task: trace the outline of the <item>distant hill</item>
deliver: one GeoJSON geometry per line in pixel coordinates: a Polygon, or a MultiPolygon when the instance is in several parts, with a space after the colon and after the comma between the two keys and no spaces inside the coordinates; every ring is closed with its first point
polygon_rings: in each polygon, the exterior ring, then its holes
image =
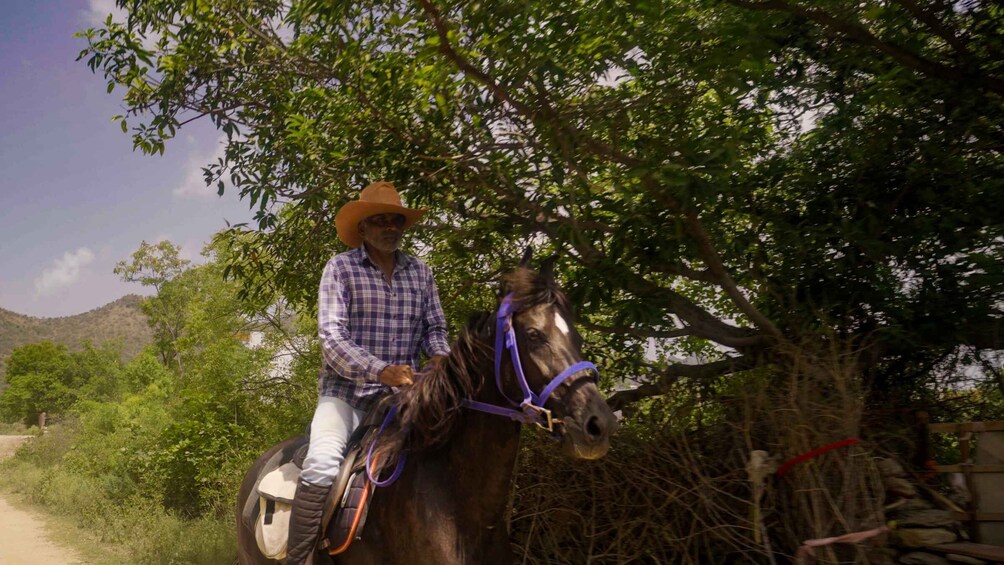
{"type": "Polygon", "coordinates": [[[88,312],[72,316],[53,318],[39,318],[19,314],[0,308],[0,383],[5,361],[13,349],[23,345],[46,340],[65,345],[71,350],[80,350],[84,341],[89,341],[96,346],[111,341],[119,342],[124,359],[132,359],[148,344],[152,342],[152,332],[140,307],[142,296],[128,295],[117,300],[88,312]]]}

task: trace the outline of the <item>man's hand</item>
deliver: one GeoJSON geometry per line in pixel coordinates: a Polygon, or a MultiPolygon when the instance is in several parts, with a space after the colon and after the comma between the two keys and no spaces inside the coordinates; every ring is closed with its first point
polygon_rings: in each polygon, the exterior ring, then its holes
{"type": "Polygon", "coordinates": [[[413,384],[413,370],[411,366],[407,365],[389,365],[383,369],[379,375],[379,379],[382,384],[394,387],[413,384]]]}
{"type": "Polygon", "coordinates": [[[428,361],[427,367],[431,369],[437,369],[446,361],[446,356],[442,355],[433,355],[428,361]]]}

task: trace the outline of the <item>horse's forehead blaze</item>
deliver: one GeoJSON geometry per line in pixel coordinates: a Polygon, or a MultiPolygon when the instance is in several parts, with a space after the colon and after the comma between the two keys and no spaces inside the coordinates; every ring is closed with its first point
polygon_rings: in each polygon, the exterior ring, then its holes
{"type": "Polygon", "coordinates": [[[523,321],[526,327],[532,327],[550,334],[554,337],[559,336],[563,338],[570,337],[572,330],[571,326],[566,317],[562,314],[561,309],[553,304],[541,304],[526,310],[524,314],[523,321]]]}
{"type": "Polygon", "coordinates": [[[564,318],[559,311],[555,308],[554,315],[554,323],[561,333],[565,335],[569,335],[570,329],[567,323],[564,318]]]}

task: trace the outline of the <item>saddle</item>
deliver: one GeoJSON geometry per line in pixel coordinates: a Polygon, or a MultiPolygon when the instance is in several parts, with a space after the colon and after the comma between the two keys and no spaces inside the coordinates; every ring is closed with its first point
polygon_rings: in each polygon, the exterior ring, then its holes
{"type": "MultiPolygon", "coordinates": [[[[339,473],[329,493],[321,525],[322,536],[317,548],[334,555],[344,552],[354,540],[360,538],[365,523],[373,487],[366,474],[366,454],[371,443],[375,441],[380,424],[393,403],[393,395],[386,395],[371,409],[349,439],[339,473]]],[[[285,558],[290,514],[297,484],[309,444],[308,436],[301,436],[291,440],[268,460],[258,475],[254,491],[259,495],[246,500],[242,516],[245,523],[255,534],[259,548],[266,557],[279,560],[285,558]]]]}

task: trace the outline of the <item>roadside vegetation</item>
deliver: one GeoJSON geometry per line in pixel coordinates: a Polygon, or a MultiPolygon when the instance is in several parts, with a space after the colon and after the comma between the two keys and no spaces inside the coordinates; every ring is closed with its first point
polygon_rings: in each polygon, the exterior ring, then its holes
{"type": "MultiPolygon", "coordinates": [[[[233,503],[242,474],[266,445],[302,430],[312,410],[316,385],[316,360],[308,350],[280,377],[272,373],[273,357],[289,331],[246,316],[233,284],[223,280],[215,260],[197,267],[163,270],[164,253],[150,252],[145,245],[133,263],[158,277],[159,293],[145,301],[144,308],[162,315],[148,317],[158,337],[172,330],[175,339],[159,339],[142,354],[125,363],[114,349],[87,348],[77,354],[47,341],[15,348],[8,364],[9,387],[0,398],[0,414],[7,432],[37,433],[37,428],[24,427],[42,411],[48,412],[51,426],[0,467],[0,489],[18,493],[58,515],[71,517],[103,543],[115,546],[135,563],[219,564],[231,561],[235,554],[233,503]],[[264,344],[253,349],[246,344],[252,330],[262,333],[264,344]]],[[[165,243],[168,257],[177,249],[165,243]]]]}

